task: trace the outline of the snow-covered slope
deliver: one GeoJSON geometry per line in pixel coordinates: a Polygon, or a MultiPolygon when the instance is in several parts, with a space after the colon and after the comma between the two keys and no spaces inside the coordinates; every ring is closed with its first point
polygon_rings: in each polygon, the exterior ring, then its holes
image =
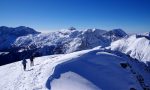
{"type": "Polygon", "coordinates": [[[139,35],[134,35],[127,37],[119,40],[112,43],[110,47],[112,51],[113,50],[120,51],[129,55],[132,57],[137,59],[141,61],[147,63],[145,62],[150,62],[150,41],[147,37],[139,35]]]}
{"type": "Polygon", "coordinates": [[[57,51],[57,53],[69,53],[71,52],[78,51],[86,49],[90,49],[96,47],[96,46],[100,46],[104,47],[110,45],[111,42],[117,40],[126,36],[127,34],[123,31],[119,29],[112,30],[110,31],[106,31],[98,29],[88,29],[84,31],[80,31],[73,29],[65,30],[57,31],[46,34],[30,35],[24,36],[17,38],[13,45],[15,47],[27,48],[29,49],[38,48],[40,52],[40,50],[45,48],[48,49],[53,49],[48,51],[57,51]],[[59,50],[59,51],[56,50],[60,49],[59,50]]]}
{"type": "Polygon", "coordinates": [[[28,60],[27,67],[27,71],[23,71],[22,66],[20,61],[6,65],[2,66],[0,66],[0,82],[1,80],[0,86],[0,90],[50,90],[48,89],[55,90],[133,90],[130,88],[134,88],[137,90],[143,90],[143,85],[145,85],[144,87],[150,85],[150,80],[149,76],[150,74],[146,71],[144,71],[144,69],[141,64],[139,67],[140,62],[131,61],[126,55],[119,53],[121,54],[115,54],[115,53],[108,50],[98,49],[93,49],[91,50],[86,50],[72,53],[68,54],[56,55],[47,56],[35,58],[35,66],[31,67],[29,66],[29,62],[28,60]],[[121,63],[128,65],[125,67],[121,66],[121,63]],[[140,82],[141,77],[145,81],[140,82]],[[138,78],[136,77],[140,77],[140,79],[138,78]]]}

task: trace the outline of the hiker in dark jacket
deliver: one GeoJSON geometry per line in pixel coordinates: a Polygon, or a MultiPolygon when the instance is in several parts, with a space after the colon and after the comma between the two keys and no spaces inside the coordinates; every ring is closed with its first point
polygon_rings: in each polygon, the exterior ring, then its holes
{"type": "Polygon", "coordinates": [[[22,62],[24,70],[25,72],[26,68],[26,64],[27,62],[25,58],[22,60],[22,62]]]}
{"type": "Polygon", "coordinates": [[[33,61],[34,57],[34,53],[32,56],[31,54],[30,61],[30,66],[34,66],[34,59],[33,61]]]}

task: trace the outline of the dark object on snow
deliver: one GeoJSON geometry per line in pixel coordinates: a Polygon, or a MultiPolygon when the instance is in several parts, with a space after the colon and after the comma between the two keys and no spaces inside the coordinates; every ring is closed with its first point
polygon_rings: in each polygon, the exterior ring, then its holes
{"type": "Polygon", "coordinates": [[[136,89],[132,87],[132,88],[129,89],[131,90],[136,90],[136,89]]]}
{"type": "Polygon", "coordinates": [[[137,79],[140,83],[144,83],[144,77],[143,79],[142,75],[138,75],[136,77],[137,79]]]}
{"type": "Polygon", "coordinates": [[[26,64],[27,62],[25,58],[22,60],[22,62],[24,70],[25,72],[26,68],[26,64]]]}
{"type": "Polygon", "coordinates": [[[127,68],[128,67],[128,63],[120,63],[120,64],[123,68],[127,68]]]}
{"type": "Polygon", "coordinates": [[[33,61],[35,54],[33,54],[32,56],[31,54],[30,61],[30,66],[34,66],[34,59],[33,61]]]}

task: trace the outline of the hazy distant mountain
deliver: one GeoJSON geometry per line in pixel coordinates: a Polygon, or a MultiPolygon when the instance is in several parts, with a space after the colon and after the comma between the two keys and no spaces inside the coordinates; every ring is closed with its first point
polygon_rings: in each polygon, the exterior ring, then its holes
{"type": "Polygon", "coordinates": [[[14,28],[10,27],[2,26],[0,28],[0,50],[5,49],[6,49],[10,48],[13,43],[16,39],[17,38],[21,36],[24,36],[30,34],[38,34],[40,33],[31,28],[23,26],[18,27],[14,28]]]}

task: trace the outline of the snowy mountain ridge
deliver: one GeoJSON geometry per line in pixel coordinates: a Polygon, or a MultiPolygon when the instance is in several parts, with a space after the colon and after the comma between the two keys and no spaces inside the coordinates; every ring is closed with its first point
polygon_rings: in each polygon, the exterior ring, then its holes
{"type": "Polygon", "coordinates": [[[30,28],[22,26],[14,28],[11,28],[3,26],[1,27],[0,28],[0,33],[2,36],[0,39],[1,45],[0,43],[1,50],[15,47],[17,48],[19,47],[23,47],[25,48],[30,47],[31,50],[31,47],[39,48],[41,47],[55,45],[60,44],[64,47],[71,49],[70,47],[74,46],[77,47],[72,50],[66,50],[62,52],[67,53],[80,50],[92,48],[99,45],[103,46],[107,46],[109,45],[111,41],[117,40],[121,38],[122,38],[127,35],[125,32],[120,29],[116,29],[109,31],[102,30],[98,29],[88,29],[83,31],[79,31],[74,28],[73,27],[65,30],[63,30],[47,33],[49,34],[45,34],[37,32],[34,30],[30,28]],[[77,45],[74,44],[76,43],[77,45]]]}
{"type": "Polygon", "coordinates": [[[0,37],[0,43],[1,41],[0,48],[0,52],[10,52],[6,54],[5,53],[1,54],[0,57],[2,60],[2,62],[0,64],[1,65],[9,63],[16,61],[18,61],[24,58],[22,57],[25,53],[26,56],[25,57],[28,58],[29,58],[32,53],[38,53],[36,56],[50,55],[55,54],[69,53],[82,50],[89,49],[93,48],[97,46],[105,47],[110,45],[110,43],[126,36],[127,35],[124,31],[120,29],[116,29],[108,31],[104,30],[96,29],[78,30],[73,27],[64,30],[56,31],[48,33],[40,33],[30,28],[21,26],[21,27],[12,28],[6,27],[4,27],[4,26],[0,28],[0,30],[4,37],[0,37]]]}
{"type": "Polygon", "coordinates": [[[110,46],[111,50],[120,51],[126,54],[131,56],[132,57],[137,59],[143,62],[148,63],[150,62],[150,39],[144,36],[138,35],[132,35],[130,36],[129,36],[125,38],[118,40],[114,42],[112,42],[110,46]]]}
{"type": "Polygon", "coordinates": [[[3,90],[61,90],[114,90],[118,90],[116,89],[123,90],[142,90],[145,88],[148,90],[150,85],[149,72],[144,70],[145,67],[144,64],[137,61],[128,57],[124,54],[119,53],[117,54],[113,53],[113,51],[97,48],[94,49],[78,51],[73,53],[56,55],[47,56],[35,58],[35,66],[31,67],[29,65],[30,62],[28,60],[27,67],[27,71],[23,71],[22,66],[20,61],[6,65],[2,66],[0,66],[0,77],[4,78],[0,78],[1,82],[0,85],[0,89],[3,90]]]}
{"type": "Polygon", "coordinates": [[[127,35],[123,30],[119,29],[114,29],[109,31],[98,29],[97,29],[77,30],[76,28],[72,27],[68,29],[61,30],[48,33],[40,33],[30,28],[21,26],[19,27],[14,28],[10,28],[2,26],[1,28],[0,26],[0,30],[2,37],[0,37],[0,49],[4,48],[5,49],[0,51],[1,52],[10,52],[6,54],[1,54],[0,57],[1,58],[6,60],[6,62],[2,63],[3,64],[12,60],[8,61],[7,60],[8,56],[9,57],[13,60],[18,60],[22,59],[22,55],[26,54],[27,59],[29,57],[31,53],[38,52],[38,56],[49,55],[56,54],[69,53],[93,48],[98,46],[105,47],[109,47],[109,45],[112,50],[117,50],[130,55],[132,57],[144,62],[150,61],[150,55],[149,51],[150,45],[148,44],[150,39],[149,34],[149,33],[140,34],[136,35],[127,35]]]}
{"type": "Polygon", "coordinates": [[[18,47],[32,47],[41,48],[45,46],[51,46],[53,45],[57,47],[57,45],[60,45],[62,49],[62,53],[68,53],[81,50],[93,48],[97,46],[101,46],[104,47],[110,45],[111,42],[117,40],[126,36],[127,34],[123,31],[119,29],[115,29],[110,31],[106,31],[98,29],[88,29],[84,31],[72,30],[66,30],[53,32],[46,34],[30,35],[24,36],[17,38],[13,45],[13,46],[18,47]]]}
{"type": "Polygon", "coordinates": [[[0,90],[150,90],[150,51],[150,40],[147,34],[132,35],[128,35],[120,29],[116,29],[108,31],[104,30],[96,29],[88,29],[83,31],[77,30],[72,27],[66,30],[62,30],[48,33],[39,33],[32,29],[25,27],[20,27],[21,29],[14,30],[14,34],[11,30],[5,30],[6,27],[2,27],[1,32],[1,43],[0,45],[3,49],[3,45],[6,45],[6,51],[4,48],[0,53],[1,64],[0,69],[0,82],[0,90]],[[23,59],[27,59],[27,67],[26,71],[23,70],[23,66],[21,61],[19,61],[23,59]],[[34,66],[30,66],[30,62],[28,58],[34,54],[34,66]],[[47,54],[49,56],[43,56],[47,54]]]}

